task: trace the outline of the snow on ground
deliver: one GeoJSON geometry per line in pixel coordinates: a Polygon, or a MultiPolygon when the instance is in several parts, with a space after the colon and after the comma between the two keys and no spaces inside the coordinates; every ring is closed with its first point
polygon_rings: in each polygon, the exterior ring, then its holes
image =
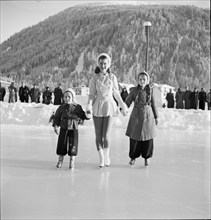
{"type": "MultiPolygon", "coordinates": [[[[1,124],[31,125],[32,126],[49,126],[49,119],[52,113],[59,107],[51,104],[50,105],[31,103],[19,103],[21,102],[12,103],[0,102],[0,110],[1,124]]],[[[162,108],[158,108],[159,118],[160,118],[158,128],[165,129],[172,129],[192,131],[210,131],[210,111],[197,110],[173,109],[162,108]]],[[[126,128],[130,114],[125,117],[120,114],[115,120],[114,127],[126,128]]],[[[85,109],[87,97],[77,96],[77,102],[85,109]]],[[[85,122],[84,126],[92,126],[94,121],[90,120],[85,122]]],[[[132,108],[131,106],[130,112],[132,108]]]]}

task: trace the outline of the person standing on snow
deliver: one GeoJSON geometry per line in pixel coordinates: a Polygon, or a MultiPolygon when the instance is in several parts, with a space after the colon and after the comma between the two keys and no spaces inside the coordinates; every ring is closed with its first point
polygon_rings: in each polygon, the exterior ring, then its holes
{"type": "Polygon", "coordinates": [[[168,92],[166,96],[167,104],[167,108],[174,108],[174,94],[172,93],[172,89],[170,89],[169,94],[168,92]]]}
{"type": "Polygon", "coordinates": [[[179,87],[178,90],[176,93],[175,100],[176,98],[176,109],[183,109],[184,107],[183,102],[184,98],[183,97],[183,93],[179,87]]]}
{"type": "Polygon", "coordinates": [[[209,110],[211,110],[211,88],[210,91],[206,94],[206,98],[208,109],[209,110]]]}
{"type": "Polygon", "coordinates": [[[8,102],[11,103],[17,102],[17,89],[14,85],[14,82],[11,82],[10,86],[8,87],[9,93],[9,98],[8,102]]]}
{"type": "Polygon", "coordinates": [[[25,84],[23,81],[22,84],[20,88],[19,89],[19,98],[21,102],[25,102],[28,103],[29,99],[29,89],[25,84]]]}
{"type": "Polygon", "coordinates": [[[6,94],[6,89],[5,88],[1,86],[1,81],[0,84],[0,101],[4,101],[4,98],[6,94]]]}
{"type": "Polygon", "coordinates": [[[198,97],[199,101],[199,109],[204,110],[205,110],[206,95],[206,93],[203,88],[201,88],[201,92],[200,90],[198,97]]]}
{"type": "Polygon", "coordinates": [[[193,93],[192,91],[190,96],[191,102],[191,108],[193,109],[197,109],[198,107],[198,93],[197,88],[194,88],[194,89],[193,93]]]}
{"type": "Polygon", "coordinates": [[[39,89],[35,83],[34,82],[33,87],[30,91],[31,102],[39,103],[40,102],[40,98],[41,94],[39,89]]]}
{"type": "Polygon", "coordinates": [[[61,83],[58,83],[58,88],[57,86],[54,90],[54,105],[61,105],[61,104],[63,101],[63,93],[61,87],[61,83]]]}
{"type": "Polygon", "coordinates": [[[43,93],[43,98],[42,103],[47,104],[47,105],[52,103],[52,93],[49,88],[50,87],[46,86],[46,89],[43,93]]]}
{"type": "Polygon", "coordinates": [[[190,91],[188,86],[186,86],[186,90],[183,94],[184,104],[184,108],[186,109],[190,109],[191,107],[191,89],[190,91]]]}

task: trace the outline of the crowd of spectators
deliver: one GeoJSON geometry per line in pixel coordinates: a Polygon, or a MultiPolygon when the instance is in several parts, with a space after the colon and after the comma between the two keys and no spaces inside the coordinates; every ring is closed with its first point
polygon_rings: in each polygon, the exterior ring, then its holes
{"type": "MultiPolygon", "coordinates": [[[[29,103],[29,102],[48,104],[60,105],[63,101],[63,92],[61,87],[61,83],[58,83],[58,85],[52,92],[49,87],[50,86],[46,86],[44,91],[42,92],[35,82],[32,87],[33,88],[29,88],[25,83],[26,82],[22,82],[20,87],[18,89],[12,81],[8,88],[8,101],[9,103],[13,103],[18,101],[18,99],[22,102],[29,103]],[[54,101],[53,98],[53,94],[54,96],[54,101]]],[[[6,94],[7,90],[2,86],[0,81],[0,101],[4,101],[6,94]]]]}
{"type": "Polygon", "coordinates": [[[206,92],[203,87],[199,92],[196,87],[195,87],[192,92],[187,85],[185,91],[182,91],[181,88],[178,88],[177,92],[176,90],[176,94],[173,93],[171,89],[170,90],[167,94],[166,96],[167,104],[167,108],[186,109],[198,109],[205,110],[206,102],[207,104],[207,109],[210,110],[211,110],[211,96],[210,98],[211,88],[210,91],[206,93],[206,92]]]}

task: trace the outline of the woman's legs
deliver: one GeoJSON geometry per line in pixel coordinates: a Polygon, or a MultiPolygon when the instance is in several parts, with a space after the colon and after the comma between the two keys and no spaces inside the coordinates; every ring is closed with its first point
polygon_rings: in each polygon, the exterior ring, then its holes
{"type": "Polygon", "coordinates": [[[98,151],[103,148],[103,142],[102,138],[103,128],[103,117],[99,117],[93,116],[94,125],[95,129],[95,136],[96,140],[95,138],[96,146],[98,151]]]}
{"type": "Polygon", "coordinates": [[[113,117],[104,117],[103,120],[103,131],[102,136],[103,144],[104,148],[109,148],[110,146],[111,132],[114,119],[113,117]]]}
{"type": "Polygon", "coordinates": [[[95,116],[93,117],[95,129],[96,141],[97,150],[99,151],[100,161],[100,167],[104,166],[104,159],[106,160],[105,162],[107,166],[110,164],[109,152],[110,142],[110,138],[111,130],[113,123],[113,117],[95,117],[95,116]],[[104,153],[103,151],[104,148],[104,153]]]}
{"type": "Polygon", "coordinates": [[[108,166],[110,165],[110,159],[109,155],[110,151],[110,145],[111,139],[110,141],[112,127],[114,119],[112,118],[114,117],[104,117],[103,126],[103,139],[104,153],[105,165],[108,166]]]}
{"type": "Polygon", "coordinates": [[[103,145],[102,135],[103,127],[103,117],[98,117],[94,116],[93,118],[95,130],[95,135],[96,141],[95,139],[97,149],[99,154],[100,160],[99,166],[102,167],[104,166],[104,162],[103,145]]]}

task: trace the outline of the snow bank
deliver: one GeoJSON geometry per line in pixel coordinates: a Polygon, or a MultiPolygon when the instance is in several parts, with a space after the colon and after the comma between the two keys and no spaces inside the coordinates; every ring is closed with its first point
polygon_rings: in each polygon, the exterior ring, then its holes
{"type": "MultiPolygon", "coordinates": [[[[9,124],[23,125],[42,126],[50,126],[49,119],[52,113],[55,112],[58,107],[51,104],[50,105],[30,103],[22,103],[18,102],[16,103],[12,103],[0,102],[0,109],[1,123],[2,125],[9,124]]],[[[210,111],[176,109],[158,108],[159,116],[160,120],[159,121],[158,129],[171,129],[193,131],[210,131],[210,111]]],[[[114,127],[126,128],[129,119],[129,115],[125,117],[120,114],[115,120],[114,127]]],[[[85,97],[77,97],[78,102],[83,106],[84,110],[87,98],[85,97]]],[[[88,126],[93,126],[93,122],[91,118],[91,120],[85,121],[84,128],[88,126]]]]}

